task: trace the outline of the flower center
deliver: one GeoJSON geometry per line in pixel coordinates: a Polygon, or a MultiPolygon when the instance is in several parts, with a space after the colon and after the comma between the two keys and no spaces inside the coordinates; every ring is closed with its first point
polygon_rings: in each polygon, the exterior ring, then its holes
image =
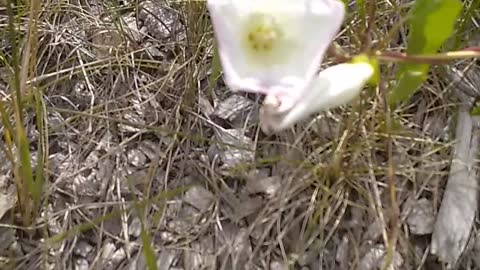
{"type": "Polygon", "coordinates": [[[277,63],[282,60],[279,54],[282,50],[283,45],[285,45],[285,38],[280,25],[277,21],[275,17],[267,14],[255,13],[248,17],[243,33],[243,39],[244,47],[253,61],[259,64],[270,65],[277,63]]]}
{"type": "Polygon", "coordinates": [[[268,52],[272,50],[274,46],[276,41],[280,38],[280,32],[273,19],[271,18],[265,17],[253,26],[249,32],[248,30],[248,36],[247,36],[250,47],[255,51],[260,52],[268,52]]]}

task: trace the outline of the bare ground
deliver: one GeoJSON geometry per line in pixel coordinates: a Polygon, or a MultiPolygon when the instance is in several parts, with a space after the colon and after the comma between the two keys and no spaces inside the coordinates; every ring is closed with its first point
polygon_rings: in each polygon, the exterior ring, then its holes
{"type": "MultiPolygon", "coordinates": [[[[42,209],[32,227],[22,227],[15,209],[15,188],[10,164],[1,155],[0,174],[0,218],[0,269],[147,269],[151,253],[159,269],[380,269],[388,261],[391,269],[442,269],[446,266],[431,254],[431,242],[450,169],[456,143],[459,108],[471,101],[464,95],[475,96],[480,84],[478,63],[466,61],[456,63],[457,73],[435,67],[426,85],[407,102],[391,112],[386,111],[381,90],[368,88],[354,104],[319,115],[275,136],[266,136],[257,128],[260,96],[230,92],[220,79],[212,86],[213,35],[203,2],[169,3],[158,1],[50,1],[43,4],[36,55],[37,76],[30,82],[43,94],[43,116],[30,107],[25,116],[32,154],[40,147],[47,149],[46,173],[48,177],[42,209]],[[45,132],[38,131],[38,116],[47,128],[45,132]],[[39,135],[49,138],[41,146],[37,143],[39,135]],[[465,78],[474,85],[465,84],[465,78]]],[[[410,5],[379,1],[372,36],[375,40],[386,34],[410,5]]],[[[480,269],[480,245],[477,239],[478,219],[475,215],[472,232],[468,229],[467,247],[454,249],[463,254],[454,269],[480,269]]],[[[352,54],[360,50],[360,17],[352,11],[336,41],[352,54]]],[[[10,87],[5,66],[0,74],[0,92],[2,99],[9,101],[10,87]]],[[[478,17],[472,19],[461,34],[468,40],[478,29],[478,17]]],[[[391,51],[404,48],[404,28],[401,35],[387,46],[391,51]]],[[[8,55],[10,46],[4,37],[0,42],[3,53],[8,55]]],[[[387,64],[381,72],[388,78],[396,69],[387,64]]],[[[3,28],[9,18],[1,14],[0,24],[3,28]]],[[[474,122],[471,134],[478,132],[474,122]]],[[[33,154],[33,165],[39,158],[33,154]]]]}

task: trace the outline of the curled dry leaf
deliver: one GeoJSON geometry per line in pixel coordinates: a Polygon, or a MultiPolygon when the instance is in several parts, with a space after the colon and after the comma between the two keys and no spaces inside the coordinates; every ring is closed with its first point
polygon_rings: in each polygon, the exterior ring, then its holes
{"type": "Polygon", "coordinates": [[[217,104],[214,111],[214,115],[222,119],[230,121],[234,121],[238,117],[248,111],[254,106],[254,102],[247,98],[243,96],[239,95],[233,95],[217,104]]]}
{"type": "Polygon", "coordinates": [[[167,39],[173,39],[177,41],[183,40],[186,36],[185,29],[182,24],[178,12],[164,4],[163,5],[159,5],[153,1],[144,1],[140,5],[139,19],[143,21],[148,33],[157,39],[163,40],[167,39]]]}
{"type": "Polygon", "coordinates": [[[219,154],[224,165],[224,169],[228,169],[241,164],[251,162],[254,160],[254,150],[253,141],[248,137],[243,134],[243,130],[237,129],[218,129],[216,133],[216,137],[219,142],[218,146],[219,150],[219,154]]]}

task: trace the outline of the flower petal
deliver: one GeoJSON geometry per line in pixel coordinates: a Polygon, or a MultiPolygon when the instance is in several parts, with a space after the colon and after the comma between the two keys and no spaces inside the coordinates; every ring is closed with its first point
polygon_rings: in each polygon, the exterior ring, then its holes
{"type": "Polygon", "coordinates": [[[262,107],[260,119],[263,131],[267,133],[280,131],[289,127],[316,112],[323,111],[348,103],[356,97],[375,71],[370,64],[364,63],[345,63],[330,67],[319,73],[318,77],[313,80],[308,89],[305,89],[304,94],[288,111],[283,111],[279,109],[284,101],[274,96],[267,96],[262,107]]]}
{"type": "Polygon", "coordinates": [[[227,85],[234,91],[240,90],[280,96],[287,95],[297,99],[301,94],[297,89],[303,89],[308,82],[316,73],[325,52],[340,27],[344,17],[345,9],[344,4],[337,0],[258,0],[252,1],[242,0],[208,0],[208,7],[216,37],[221,61],[225,75],[227,85]]]}

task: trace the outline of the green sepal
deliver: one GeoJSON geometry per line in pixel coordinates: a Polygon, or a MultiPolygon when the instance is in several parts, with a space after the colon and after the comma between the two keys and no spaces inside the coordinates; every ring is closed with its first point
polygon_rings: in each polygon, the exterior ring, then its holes
{"type": "Polygon", "coordinates": [[[351,59],[350,63],[366,63],[370,65],[373,68],[374,72],[372,76],[370,78],[367,83],[373,86],[377,86],[379,84],[380,80],[380,72],[378,59],[374,57],[369,57],[369,56],[365,54],[361,54],[356,56],[355,56],[351,59]]]}

